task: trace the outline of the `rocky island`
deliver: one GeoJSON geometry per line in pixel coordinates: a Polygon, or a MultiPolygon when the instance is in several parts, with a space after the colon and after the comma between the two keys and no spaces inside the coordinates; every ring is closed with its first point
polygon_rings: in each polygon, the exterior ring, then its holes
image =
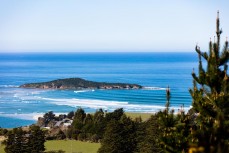
{"type": "Polygon", "coordinates": [[[81,78],[68,78],[66,79],[60,79],[47,82],[35,83],[30,83],[21,85],[20,88],[30,88],[49,89],[72,89],[76,90],[93,89],[139,89],[143,88],[142,86],[137,84],[119,83],[115,83],[97,82],[85,80],[81,78]]]}

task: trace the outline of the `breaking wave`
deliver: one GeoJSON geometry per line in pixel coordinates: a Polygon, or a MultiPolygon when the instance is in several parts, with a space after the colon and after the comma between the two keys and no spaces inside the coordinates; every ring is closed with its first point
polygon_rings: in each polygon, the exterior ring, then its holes
{"type": "Polygon", "coordinates": [[[125,110],[132,111],[151,112],[155,112],[157,111],[165,108],[164,106],[154,105],[147,105],[141,104],[143,105],[135,104],[131,104],[127,102],[111,101],[100,100],[82,99],[74,99],[76,98],[68,99],[62,99],[46,98],[42,98],[43,100],[47,100],[54,104],[59,105],[65,105],[73,107],[78,107],[87,108],[98,109],[100,108],[108,110],[113,110],[118,108],[122,108],[125,110]]]}
{"type": "Polygon", "coordinates": [[[78,90],[74,91],[74,93],[78,93],[89,92],[94,92],[96,90],[93,89],[91,90],[78,90]]]}
{"type": "Polygon", "coordinates": [[[20,86],[14,85],[0,85],[0,88],[18,88],[20,86]]]}
{"type": "Polygon", "coordinates": [[[7,114],[2,114],[4,113],[1,114],[0,112],[0,116],[5,117],[15,118],[19,119],[28,120],[37,120],[39,116],[40,117],[44,115],[44,113],[29,113],[27,114],[23,113],[19,114],[21,113],[7,114]]]}
{"type": "Polygon", "coordinates": [[[156,87],[143,87],[143,90],[166,90],[166,88],[156,87]]]}

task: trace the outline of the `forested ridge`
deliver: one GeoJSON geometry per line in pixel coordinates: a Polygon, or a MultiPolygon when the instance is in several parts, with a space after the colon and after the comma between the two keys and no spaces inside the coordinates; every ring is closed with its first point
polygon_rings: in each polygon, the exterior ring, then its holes
{"type": "Polygon", "coordinates": [[[141,85],[124,83],[115,83],[99,82],[91,81],[80,78],[69,78],[65,79],[60,79],[46,82],[36,83],[29,83],[21,85],[20,88],[33,88],[52,89],[75,89],[79,90],[86,89],[141,89],[142,87],[141,85]]]}

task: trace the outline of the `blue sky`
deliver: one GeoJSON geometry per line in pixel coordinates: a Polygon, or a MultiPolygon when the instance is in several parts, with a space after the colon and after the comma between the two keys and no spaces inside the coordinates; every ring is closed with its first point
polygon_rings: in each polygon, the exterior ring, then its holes
{"type": "Polygon", "coordinates": [[[220,12],[221,26],[223,30],[222,40],[224,41],[229,34],[229,0],[212,1],[206,0],[112,0],[0,0],[0,52],[54,52],[58,51],[67,52],[82,52],[89,51],[110,52],[119,51],[117,52],[128,51],[144,52],[151,51],[193,51],[197,42],[203,51],[207,49],[210,37],[214,38],[215,32],[215,20],[218,9],[220,12]]]}

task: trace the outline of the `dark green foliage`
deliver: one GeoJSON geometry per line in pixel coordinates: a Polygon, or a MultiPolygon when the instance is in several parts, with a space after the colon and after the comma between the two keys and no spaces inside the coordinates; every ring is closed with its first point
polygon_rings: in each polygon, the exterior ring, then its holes
{"type": "Polygon", "coordinates": [[[84,125],[90,126],[91,125],[92,127],[93,123],[93,116],[91,114],[87,114],[85,118],[83,124],[84,122],[84,125]]]}
{"type": "Polygon", "coordinates": [[[98,143],[99,141],[99,139],[102,139],[97,135],[99,134],[96,134],[92,135],[90,141],[91,139],[91,143],[92,142],[98,143]]]}
{"type": "Polygon", "coordinates": [[[128,118],[125,114],[123,115],[122,116],[120,120],[121,125],[123,126],[123,131],[122,129],[121,135],[123,139],[121,143],[123,143],[124,147],[123,145],[124,149],[123,147],[123,152],[133,152],[135,149],[137,144],[136,139],[136,129],[134,121],[129,117],[128,118]]]}
{"type": "MultiPolygon", "coordinates": [[[[61,114],[57,117],[55,117],[55,120],[60,121],[61,121],[67,117],[67,115],[63,114],[61,114]]],[[[71,113],[71,112],[70,111],[70,113],[71,113]]]]}
{"type": "Polygon", "coordinates": [[[23,131],[21,128],[15,128],[11,131],[9,131],[8,136],[8,138],[5,144],[6,145],[5,150],[6,153],[40,153],[44,152],[45,148],[44,147],[44,142],[45,142],[43,130],[42,132],[38,126],[33,126],[29,129],[31,130],[28,132],[23,131]]]}
{"type": "Polygon", "coordinates": [[[112,120],[107,124],[106,129],[101,145],[101,147],[98,152],[101,153],[130,153],[134,151],[136,147],[136,141],[135,136],[136,138],[135,129],[135,125],[133,121],[128,117],[125,116],[127,115],[122,115],[120,119],[118,120],[112,120]]]}
{"type": "Polygon", "coordinates": [[[94,123],[102,123],[104,120],[104,113],[102,109],[100,109],[96,111],[94,115],[94,123]]]}
{"type": "Polygon", "coordinates": [[[137,119],[135,122],[136,134],[136,140],[137,144],[135,152],[138,153],[139,153],[143,150],[145,150],[146,146],[142,146],[148,142],[144,142],[146,139],[147,134],[145,133],[147,133],[146,130],[147,125],[150,125],[145,122],[142,122],[141,119],[137,119]]]}
{"type": "Polygon", "coordinates": [[[6,129],[0,128],[0,134],[1,136],[5,136],[8,132],[8,130],[6,129]]]}
{"type": "Polygon", "coordinates": [[[57,141],[58,140],[62,140],[66,138],[66,137],[65,133],[61,130],[60,129],[57,135],[56,136],[57,141]]]}
{"type": "Polygon", "coordinates": [[[109,123],[108,124],[106,128],[106,131],[103,139],[102,142],[101,148],[99,149],[98,153],[105,153],[109,152],[112,153],[119,152],[119,149],[121,152],[121,147],[118,145],[117,145],[121,140],[122,138],[120,136],[120,131],[122,130],[121,126],[119,122],[115,120],[113,120],[109,123]]]}
{"type": "Polygon", "coordinates": [[[162,151],[162,150],[158,142],[160,137],[160,132],[159,127],[158,118],[156,115],[152,115],[150,119],[145,122],[135,122],[136,128],[136,133],[137,147],[135,151],[135,153],[161,153],[162,151]]]}
{"type": "Polygon", "coordinates": [[[87,114],[84,120],[84,125],[81,131],[82,131],[83,134],[84,132],[85,137],[84,135],[85,138],[83,139],[89,139],[89,141],[92,135],[93,133],[94,135],[94,126],[93,119],[93,115],[89,114],[87,114]]]}
{"type": "Polygon", "coordinates": [[[97,142],[102,139],[107,125],[111,120],[120,120],[120,119],[124,113],[123,108],[117,109],[113,112],[110,112],[105,114],[102,109],[97,110],[94,115],[90,114],[86,114],[82,108],[79,108],[75,113],[72,126],[67,132],[68,137],[75,139],[81,140],[83,141],[87,140],[95,142],[97,142]]]}
{"type": "Polygon", "coordinates": [[[110,122],[112,120],[120,120],[120,119],[124,113],[123,108],[118,108],[120,109],[117,109],[113,112],[107,113],[105,117],[106,121],[106,122],[110,122]]]}
{"type": "Polygon", "coordinates": [[[81,132],[83,133],[79,133],[78,138],[79,141],[83,141],[86,140],[87,137],[85,132],[81,132]]]}
{"type": "Polygon", "coordinates": [[[68,137],[70,138],[77,139],[83,141],[88,140],[93,142],[97,142],[102,139],[107,125],[111,120],[120,120],[120,119],[124,113],[123,108],[117,109],[113,112],[110,112],[105,114],[102,109],[97,110],[94,115],[92,114],[86,114],[82,108],[78,108],[74,115],[72,127],[68,129],[67,133],[66,131],[68,137]]]}
{"type": "Polygon", "coordinates": [[[81,108],[78,108],[76,112],[75,113],[72,125],[72,129],[71,130],[72,134],[72,138],[77,139],[78,139],[79,134],[82,133],[82,129],[84,125],[84,120],[86,116],[86,115],[85,111],[81,108]]]}
{"type": "Polygon", "coordinates": [[[156,118],[158,122],[159,137],[159,141],[158,141],[162,148],[164,152],[177,153],[182,152],[186,152],[188,151],[188,147],[189,129],[189,118],[185,113],[183,109],[179,110],[178,114],[174,115],[174,109],[170,110],[170,101],[171,95],[170,90],[171,89],[167,88],[166,93],[167,101],[165,110],[161,111],[157,113],[156,118]]]}
{"type": "Polygon", "coordinates": [[[199,73],[198,77],[193,71],[192,75],[194,79],[193,88],[190,92],[193,99],[193,109],[196,113],[196,122],[192,128],[192,140],[191,142],[194,147],[203,147],[205,150],[205,152],[216,152],[218,153],[229,152],[229,82],[227,68],[227,63],[229,59],[228,41],[226,40],[223,50],[220,53],[220,36],[222,32],[219,27],[219,15],[216,21],[216,34],[217,38],[215,42],[210,41],[209,46],[209,53],[201,52],[200,48],[196,45],[196,51],[199,56],[199,73]],[[202,63],[202,59],[206,61],[207,65],[206,69],[203,68],[202,63]]]}
{"type": "Polygon", "coordinates": [[[30,149],[29,149],[31,153],[43,153],[41,152],[45,151],[44,142],[45,144],[45,137],[44,132],[39,128],[41,127],[35,126],[31,126],[30,129],[28,144],[28,145],[30,149]]]}
{"type": "Polygon", "coordinates": [[[157,114],[158,116],[160,135],[160,143],[165,152],[171,152],[175,153],[182,152],[187,152],[188,150],[190,129],[189,116],[187,115],[185,115],[185,113],[181,111],[179,114],[175,115],[173,110],[168,113],[164,111],[157,114]]]}
{"type": "Polygon", "coordinates": [[[74,116],[74,111],[72,111],[67,114],[67,118],[72,119],[74,116]]]}
{"type": "Polygon", "coordinates": [[[23,148],[27,145],[26,144],[24,137],[24,133],[21,128],[14,128],[13,130],[8,133],[8,138],[6,142],[5,152],[8,153],[18,153],[25,152],[25,149],[27,148],[23,148]]]}
{"type": "Polygon", "coordinates": [[[101,89],[99,88],[107,89],[105,88],[112,89],[122,89],[137,88],[139,89],[143,87],[141,86],[136,84],[118,83],[114,83],[98,82],[90,81],[79,78],[70,78],[66,79],[60,79],[47,82],[37,83],[32,83],[26,84],[19,86],[22,88],[47,88],[64,89],[101,89]]]}
{"type": "Polygon", "coordinates": [[[72,126],[73,126],[75,130],[81,130],[83,126],[84,118],[85,120],[86,115],[85,111],[81,108],[78,108],[76,112],[75,113],[73,122],[72,126]]]}
{"type": "Polygon", "coordinates": [[[196,51],[199,56],[199,73],[198,77],[193,71],[192,75],[194,79],[193,88],[190,92],[193,99],[193,107],[186,115],[182,109],[174,116],[174,110],[169,110],[170,102],[170,91],[167,89],[167,98],[166,109],[158,113],[158,117],[160,133],[160,143],[165,152],[184,152],[197,150],[200,152],[206,152],[211,153],[215,152],[220,153],[229,152],[229,92],[229,82],[227,70],[227,63],[229,59],[229,55],[228,42],[226,41],[222,52],[220,52],[220,36],[222,32],[219,28],[219,17],[217,17],[217,28],[216,32],[217,36],[217,40],[213,44],[210,40],[209,47],[209,53],[201,52],[199,47],[196,45],[196,51]],[[202,59],[206,61],[207,65],[206,69],[203,68],[202,59]]]}
{"type": "Polygon", "coordinates": [[[94,134],[96,134],[99,139],[102,139],[105,129],[106,126],[105,115],[102,109],[100,109],[96,111],[94,115],[94,134]]]}
{"type": "Polygon", "coordinates": [[[53,111],[51,111],[49,112],[44,114],[43,118],[44,116],[44,120],[46,126],[51,120],[55,120],[55,113],[54,115],[53,111]]]}

